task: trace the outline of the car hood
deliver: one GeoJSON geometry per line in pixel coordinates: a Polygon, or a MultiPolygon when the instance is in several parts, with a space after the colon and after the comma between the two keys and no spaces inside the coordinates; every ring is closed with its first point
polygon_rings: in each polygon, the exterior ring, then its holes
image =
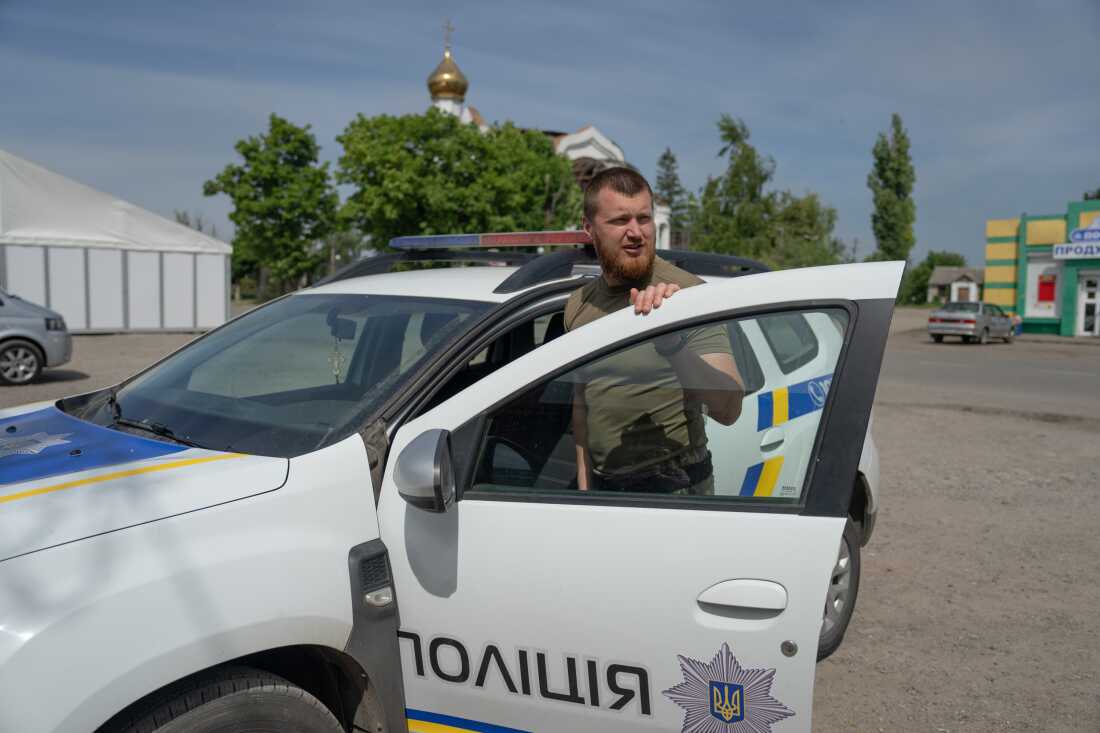
{"type": "Polygon", "coordinates": [[[286,482],[289,461],[282,458],[253,456],[187,447],[101,427],[69,416],[52,405],[15,414],[7,410],[0,418],[0,561],[53,546],[221,504],[279,488],[286,482]]]}
{"type": "Polygon", "coordinates": [[[48,308],[22,299],[18,297],[7,294],[4,297],[9,308],[8,315],[22,317],[62,318],[60,314],[48,308]]]}

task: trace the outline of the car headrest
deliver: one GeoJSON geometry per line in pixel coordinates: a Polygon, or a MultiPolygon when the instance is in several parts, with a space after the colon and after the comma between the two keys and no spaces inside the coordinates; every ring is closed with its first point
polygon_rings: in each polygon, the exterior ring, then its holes
{"type": "Polygon", "coordinates": [[[564,312],[557,312],[552,315],[548,323],[546,331],[543,340],[543,344],[548,343],[553,340],[564,334],[565,330],[564,323],[564,312]]]}

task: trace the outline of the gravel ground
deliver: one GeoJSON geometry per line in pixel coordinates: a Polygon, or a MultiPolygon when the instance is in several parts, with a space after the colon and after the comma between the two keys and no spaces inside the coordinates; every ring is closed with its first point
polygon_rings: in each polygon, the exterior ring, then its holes
{"type": "Polygon", "coordinates": [[[876,399],[874,434],[882,459],[881,508],[873,540],[864,552],[862,587],[853,622],[841,650],[818,666],[814,731],[1077,731],[1100,732],[1100,502],[1100,465],[1095,447],[1100,439],[1100,389],[1080,394],[1076,404],[1054,412],[1042,398],[1056,389],[1044,379],[1083,372],[1100,377],[1100,349],[1046,341],[987,347],[952,347],[931,345],[923,333],[906,331],[923,323],[918,314],[899,312],[876,399]],[[983,391],[955,388],[947,378],[933,391],[910,377],[913,363],[938,360],[972,361],[976,373],[1032,363],[1049,364],[1052,374],[1013,372],[1014,380],[983,391]]]}
{"type": "MultiPolygon", "coordinates": [[[[839,652],[818,666],[814,730],[824,733],[847,731],[1100,731],[1100,465],[1095,447],[1100,439],[1100,390],[1087,391],[1072,403],[1055,401],[1056,409],[1041,409],[1059,374],[1100,374],[1100,349],[1045,342],[1022,342],[998,348],[933,346],[920,331],[928,311],[900,310],[896,315],[875,409],[875,435],[882,459],[881,511],[873,540],[864,552],[862,586],[853,624],[839,652]],[[939,360],[982,371],[995,365],[1053,364],[1050,374],[1011,372],[1011,388],[962,389],[946,379],[934,389],[909,370],[922,363],[934,371],[939,360]]],[[[0,387],[0,408],[82,392],[112,384],[193,338],[193,334],[76,337],[73,363],[47,373],[43,382],[23,388],[0,387]]]]}

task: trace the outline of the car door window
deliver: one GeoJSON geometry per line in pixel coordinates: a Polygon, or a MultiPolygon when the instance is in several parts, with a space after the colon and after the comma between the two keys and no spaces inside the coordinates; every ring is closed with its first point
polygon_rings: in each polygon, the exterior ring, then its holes
{"type": "Polygon", "coordinates": [[[847,329],[848,313],[838,308],[761,315],[698,326],[652,338],[607,354],[527,390],[489,414],[469,494],[491,497],[503,493],[565,494],[578,497],[614,494],[703,498],[709,501],[798,503],[840,350],[821,350],[817,373],[809,378],[784,375],[780,358],[756,359],[751,341],[742,336],[746,328],[770,329],[788,365],[820,355],[813,324],[834,331],[820,336],[826,343],[847,329]],[[724,369],[692,370],[676,357],[665,356],[679,344],[693,366],[735,363],[736,381],[724,369]],[[578,442],[586,449],[588,494],[580,490],[578,476],[578,442]],[[764,374],[765,363],[778,373],[764,374]]]}
{"type": "Polygon", "coordinates": [[[818,354],[818,338],[802,313],[782,313],[760,317],[757,322],[767,341],[783,374],[789,374],[813,360],[818,354]]]}

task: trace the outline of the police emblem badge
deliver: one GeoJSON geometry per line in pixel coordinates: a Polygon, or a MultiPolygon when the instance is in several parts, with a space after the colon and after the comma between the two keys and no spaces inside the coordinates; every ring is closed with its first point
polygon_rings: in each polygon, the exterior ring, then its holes
{"type": "Polygon", "coordinates": [[[71,433],[56,435],[51,435],[44,432],[40,432],[24,437],[0,437],[0,459],[12,455],[37,455],[47,448],[66,444],[70,442],[64,439],[69,437],[71,433]]]}
{"type": "Polygon", "coordinates": [[[684,679],[682,683],[664,691],[664,695],[685,710],[682,733],[770,733],[772,725],[796,713],[771,696],[771,687],[775,674],[775,669],[743,669],[726,644],[725,643],[709,664],[680,655],[678,659],[684,679]]]}

